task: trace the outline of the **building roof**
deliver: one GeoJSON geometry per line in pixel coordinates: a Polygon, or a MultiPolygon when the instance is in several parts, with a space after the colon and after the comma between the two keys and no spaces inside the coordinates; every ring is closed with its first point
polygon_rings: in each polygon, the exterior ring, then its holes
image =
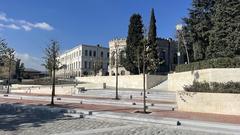
{"type": "Polygon", "coordinates": [[[73,50],[82,46],[91,47],[99,47],[105,49],[110,49],[108,47],[104,47],[98,44],[99,45],[90,45],[84,44],[80,44],[76,46],[75,47],[65,51],[62,53],[60,54],[62,55],[66,53],[71,52],[73,50]]]}

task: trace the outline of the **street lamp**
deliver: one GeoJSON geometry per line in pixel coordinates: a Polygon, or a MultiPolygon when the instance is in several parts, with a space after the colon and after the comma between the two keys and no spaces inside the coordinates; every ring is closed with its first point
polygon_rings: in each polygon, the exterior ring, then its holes
{"type": "Polygon", "coordinates": [[[146,55],[145,52],[146,54],[146,45],[148,48],[149,44],[149,43],[147,35],[147,30],[148,29],[144,28],[144,35],[146,38],[146,44],[144,41],[143,48],[144,46],[143,51],[143,109],[144,113],[147,113],[146,108],[147,110],[146,101],[146,85],[145,81],[146,75],[145,77],[146,72],[145,74],[146,70],[146,63],[145,59],[146,55]]]}
{"type": "Polygon", "coordinates": [[[172,39],[170,37],[168,40],[169,45],[168,43],[168,62],[169,68],[169,72],[171,72],[171,45],[172,39]]]}
{"type": "Polygon", "coordinates": [[[115,99],[118,100],[119,99],[118,94],[118,65],[119,67],[118,63],[119,64],[118,60],[119,54],[118,56],[119,42],[117,39],[114,43],[115,55],[115,57],[116,61],[115,59],[116,71],[115,75],[116,77],[116,95],[115,99]]]}
{"type": "Polygon", "coordinates": [[[180,62],[179,56],[180,58],[179,44],[180,46],[180,40],[182,37],[183,42],[187,57],[187,64],[189,64],[190,63],[189,56],[186,43],[185,39],[183,35],[183,25],[182,24],[178,24],[177,26],[176,24],[176,28],[178,36],[178,55],[177,53],[178,57],[178,64],[180,63],[179,60],[180,62]]]}

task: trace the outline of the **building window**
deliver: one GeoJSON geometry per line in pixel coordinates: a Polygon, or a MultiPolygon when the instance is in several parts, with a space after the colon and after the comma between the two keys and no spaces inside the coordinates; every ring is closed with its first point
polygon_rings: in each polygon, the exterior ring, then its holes
{"type": "Polygon", "coordinates": [[[109,58],[109,51],[107,54],[107,58],[109,58]]]}
{"type": "Polygon", "coordinates": [[[87,61],[85,61],[84,64],[85,69],[87,69],[87,61]]]}
{"type": "Polygon", "coordinates": [[[125,75],[125,71],[123,69],[121,72],[121,75],[125,75]]]}
{"type": "Polygon", "coordinates": [[[85,50],[85,56],[88,56],[88,50],[85,50]]]}
{"type": "Polygon", "coordinates": [[[89,69],[91,69],[91,62],[89,62],[89,69]]]}
{"type": "Polygon", "coordinates": [[[79,50],[79,56],[81,56],[81,50],[79,50]]]}
{"type": "Polygon", "coordinates": [[[101,52],[101,57],[103,57],[103,52],[101,52]]]}
{"type": "Polygon", "coordinates": [[[92,56],[92,51],[90,49],[89,54],[89,56],[92,56]]]}
{"type": "Polygon", "coordinates": [[[166,51],[164,49],[161,54],[161,57],[164,61],[166,58],[166,51]]]}
{"type": "Polygon", "coordinates": [[[96,51],[94,51],[93,54],[94,57],[96,57],[96,51]]]}

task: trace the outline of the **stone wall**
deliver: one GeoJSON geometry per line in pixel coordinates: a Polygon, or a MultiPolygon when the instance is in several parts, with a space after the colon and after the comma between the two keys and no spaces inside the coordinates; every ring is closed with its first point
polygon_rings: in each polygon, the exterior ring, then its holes
{"type": "Polygon", "coordinates": [[[181,111],[197,112],[206,113],[226,114],[229,115],[240,115],[240,94],[235,94],[215,93],[204,93],[188,92],[180,91],[178,92],[177,93],[177,100],[178,110],[181,111]]]}
{"type": "MultiPolygon", "coordinates": [[[[50,86],[35,86],[33,87],[23,87],[13,88],[11,89],[11,93],[27,93],[38,94],[51,95],[52,91],[52,87],[50,86]]],[[[76,93],[78,89],[73,86],[56,86],[55,90],[55,94],[58,95],[71,95],[76,93]]]]}
{"type": "Polygon", "coordinates": [[[181,91],[185,85],[191,85],[195,79],[197,81],[217,82],[227,82],[229,81],[240,82],[240,68],[215,68],[213,69],[207,69],[191,71],[186,72],[174,73],[168,75],[168,89],[172,91],[181,91]]]}
{"type": "MultiPolygon", "coordinates": [[[[123,88],[138,89],[142,89],[143,87],[143,75],[127,75],[123,76],[119,76],[118,79],[118,84],[119,88],[123,88]]],[[[116,85],[116,76],[94,76],[92,77],[77,77],[76,79],[80,82],[96,83],[103,84],[101,83],[106,83],[106,86],[109,87],[115,87],[116,85]]],[[[146,75],[146,88],[148,89],[153,87],[157,85],[161,82],[167,79],[167,77],[166,76],[154,75],[146,75]]]]}

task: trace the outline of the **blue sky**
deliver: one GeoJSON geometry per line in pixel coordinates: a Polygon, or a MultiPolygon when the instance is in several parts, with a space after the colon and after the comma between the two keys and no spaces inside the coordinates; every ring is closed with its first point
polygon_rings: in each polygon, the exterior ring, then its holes
{"type": "Polygon", "coordinates": [[[159,37],[169,38],[170,37],[174,38],[176,24],[182,23],[181,17],[182,18],[187,16],[187,9],[190,8],[191,0],[37,0],[0,0],[0,37],[5,39],[9,44],[9,46],[15,48],[18,57],[20,57],[27,67],[30,67],[42,70],[41,63],[41,58],[43,55],[43,50],[51,39],[57,40],[60,42],[62,51],[69,49],[81,43],[88,44],[100,44],[104,46],[108,46],[108,41],[114,38],[126,37],[127,35],[129,20],[130,16],[134,13],[138,13],[142,15],[145,27],[149,25],[149,21],[151,8],[154,8],[157,22],[157,33],[159,37]]]}

